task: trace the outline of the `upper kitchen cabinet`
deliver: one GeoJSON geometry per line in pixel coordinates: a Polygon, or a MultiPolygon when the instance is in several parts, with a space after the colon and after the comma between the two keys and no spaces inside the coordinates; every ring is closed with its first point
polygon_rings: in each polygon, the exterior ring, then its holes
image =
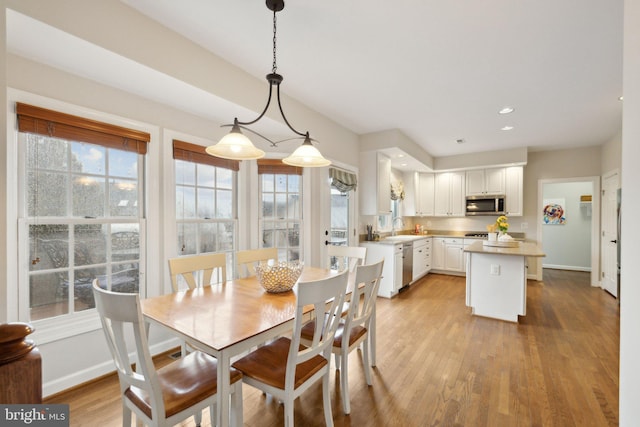
{"type": "Polygon", "coordinates": [[[505,167],[505,203],[506,205],[505,210],[507,215],[512,216],[523,216],[523,166],[505,167]]]}
{"type": "Polygon", "coordinates": [[[391,186],[391,162],[390,158],[381,153],[374,151],[360,152],[360,161],[359,200],[361,215],[382,215],[391,213],[391,200],[390,196],[391,186]]]}
{"type": "Polygon", "coordinates": [[[484,169],[470,170],[466,172],[466,196],[490,195],[505,194],[505,168],[492,168],[490,169],[484,169]]]}
{"type": "Polygon", "coordinates": [[[407,195],[404,201],[404,215],[411,216],[434,216],[434,205],[435,177],[433,173],[422,173],[414,172],[404,174],[405,182],[405,187],[407,195]]]}
{"type": "Polygon", "coordinates": [[[434,216],[465,216],[465,172],[447,172],[443,173],[437,173],[435,176],[434,216]]]}

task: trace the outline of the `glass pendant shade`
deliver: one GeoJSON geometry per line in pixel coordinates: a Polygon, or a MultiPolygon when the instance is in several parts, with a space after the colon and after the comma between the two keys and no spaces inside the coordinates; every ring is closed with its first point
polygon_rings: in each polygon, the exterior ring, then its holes
{"type": "Polygon", "coordinates": [[[303,144],[299,147],[289,156],[283,159],[283,163],[293,166],[302,167],[319,167],[328,166],[332,163],[321,155],[318,149],[313,146],[308,138],[306,138],[303,144]]]}
{"type": "Polygon", "coordinates": [[[206,152],[211,155],[227,159],[238,160],[248,160],[261,158],[265,156],[265,152],[255,147],[252,143],[240,130],[237,126],[234,126],[229,134],[225,135],[217,144],[206,148],[206,152]]]}

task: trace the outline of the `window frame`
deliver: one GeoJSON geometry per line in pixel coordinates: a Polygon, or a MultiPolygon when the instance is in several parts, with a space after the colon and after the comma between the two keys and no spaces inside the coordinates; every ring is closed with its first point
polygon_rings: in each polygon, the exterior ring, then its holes
{"type": "MultiPolygon", "coordinates": [[[[173,150],[173,199],[175,233],[173,243],[177,257],[195,255],[205,253],[227,253],[227,280],[231,280],[235,275],[235,254],[239,245],[238,208],[239,175],[239,161],[223,159],[207,154],[205,150],[206,147],[174,138],[172,142],[173,150]],[[179,245],[180,228],[181,224],[194,224],[198,226],[202,224],[231,224],[233,231],[233,241],[231,249],[212,252],[201,252],[200,240],[196,241],[195,253],[190,252],[183,255],[180,250],[179,245]],[[232,175],[231,183],[232,209],[231,218],[220,218],[216,217],[202,218],[198,216],[198,188],[212,189],[216,191],[223,188],[219,187],[217,169],[226,169],[231,171],[232,175]],[[196,214],[195,218],[179,219],[177,209],[178,205],[177,190],[180,186],[194,188],[196,214]],[[179,182],[179,177],[177,171],[177,161],[193,163],[195,167],[195,181],[193,185],[188,185],[179,182]],[[216,168],[215,183],[214,187],[200,187],[197,182],[198,168],[204,166],[216,168]]],[[[200,233],[196,233],[197,238],[200,233]]]]}
{"type": "MultiPolygon", "coordinates": [[[[15,301],[8,313],[9,317],[35,325],[35,331],[31,337],[41,345],[101,329],[101,325],[97,312],[94,308],[70,314],[30,321],[29,294],[29,248],[27,208],[26,197],[27,193],[26,182],[26,147],[19,143],[19,127],[16,108],[9,108],[7,120],[9,129],[13,129],[7,140],[7,155],[17,160],[7,168],[7,177],[13,176],[15,184],[9,192],[8,200],[15,199],[14,208],[7,211],[7,219],[14,222],[17,226],[15,230],[15,258],[7,257],[7,262],[14,266],[7,273],[7,279],[16,285],[8,287],[7,297],[9,301],[15,301]]],[[[157,153],[157,147],[152,146],[153,141],[157,139],[158,129],[150,125],[84,107],[77,106],[8,87],[8,100],[12,106],[23,102],[44,106],[65,115],[74,114],[81,118],[130,130],[135,134],[147,135],[149,150],[146,155],[138,154],[138,214],[134,217],[112,217],[112,223],[122,222],[139,224],[140,253],[138,262],[139,270],[139,287],[141,292],[147,292],[147,261],[150,247],[145,249],[150,204],[148,198],[150,169],[156,169],[152,173],[157,174],[157,168],[149,167],[157,153]]],[[[157,206],[157,200],[152,203],[157,206]]]]}
{"type": "MultiPolygon", "coordinates": [[[[260,159],[257,161],[258,167],[258,222],[259,248],[265,248],[263,239],[265,222],[281,223],[286,224],[294,223],[298,224],[298,260],[304,263],[305,247],[305,238],[304,203],[305,181],[302,168],[287,165],[278,159],[260,159]],[[263,196],[264,192],[263,175],[271,175],[275,178],[279,175],[295,175],[299,176],[298,192],[295,194],[299,195],[299,202],[298,218],[268,219],[264,218],[263,196]]],[[[280,260],[284,261],[281,255],[283,251],[288,254],[292,247],[297,246],[290,246],[287,238],[287,243],[286,247],[282,247],[274,245],[278,250],[280,260]]],[[[289,193],[287,184],[287,190],[283,193],[288,195],[293,193],[289,193]]],[[[273,195],[284,192],[276,192],[274,187],[273,195]]],[[[290,228],[286,227],[287,231],[290,228]]]]}

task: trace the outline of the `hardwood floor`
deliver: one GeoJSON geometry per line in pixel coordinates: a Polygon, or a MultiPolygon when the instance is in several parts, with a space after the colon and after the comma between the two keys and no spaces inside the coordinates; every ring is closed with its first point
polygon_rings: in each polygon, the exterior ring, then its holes
{"type": "MultiPolygon", "coordinates": [[[[340,401],[339,372],[332,376],[332,407],[335,426],[618,426],[619,307],[616,300],[601,289],[589,287],[589,273],[545,269],[543,282],[528,281],[527,315],[517,324],[472,316],[465,304],[465,278],[431,274],[392,300],[379,298],[377,304],[378,339],[377,366],[373,372],[373,387],[366,386],[359,352],[351,352],[349,376],[352,413],[345,417],[340,401]]],[[[46,403],[69,403],[71,426],[121,426],[121,411],[116,377],[112,376],[47,399],[46,403]]],[[[244,425],[249,426],[283,426],[283,408],[274,400],[244,385],[244,425]]],[[[321,387],[317,386],[306,393],[295,403],[296,426],[323,426],[321,387]]],[[[170,359],[165,355],[157,359],[158,364],[165,364],[170,359]]],[[[203,427],[211,424],[205,413],[203,427]]],[[[185,426],[195,425],[191,419],[185,426]]]]}

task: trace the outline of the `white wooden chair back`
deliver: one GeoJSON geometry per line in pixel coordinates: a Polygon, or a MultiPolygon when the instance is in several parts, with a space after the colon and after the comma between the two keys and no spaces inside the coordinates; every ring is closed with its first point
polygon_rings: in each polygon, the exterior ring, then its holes
{"type": "Polygon", "coordinates": [[[297,287],[297,299],[294,326],[287,362],[285,382],[285,392],[293,393],[295,380],[296,366],[317,355],[321,355],[330,361],[334,337],[340,321],[348,282],[348,271],[326,279],[307,282],[298,282],[297,287]],[[313,339],[306,347],[300,348],[302,327],[307,323],[303,313],[304,307],[310,305],[314,305],[313,313],[317,313],[321,316],[316,318],[316,323],[323,327],[316,327],[313,339]]]}
{"type": "Polygon", "coordinates": [[[240,278],[252,276],[255,276],[255,265],[261,261],[269,261],[271,260],[278,261],[278,252],[277,248],[262,248],[264,249],[237,251],[236,255],[237,275],[240,278]]]}
{"type": "Polygon", "coordinates": [[[189,289],[205,286],[215,283],[221,283],[225,281],[227,277],[226,268],[226,253],[216,253],[214,254],[204,254],[168,259],[169,267],[172,285],[175,292],[180,290],[180,281],[178,276],[181,276],[186,283],[189,289]]]}
{"type": "Polygon", "coordinates": [[[332,268],[332,261],[335,257],[338,272],[347,269],[350,273],[354,272],[357,265],[361,265],[365,262],[366,256],[366,247],[348,246],[343,246],[331,245],[327,248],[329,260],[329,268],[332,268]]]}
{"type": "Polygon", "coordinates": [[[382,259],[376,263],[365,265],[360,265],[356,267],[356,273],[353,292],[347,315],[345,321],[342,347],[349,348],[349,338],[351,334],[351,329],[357,326],[364,326],[369,332],[372,315],[374,310],[383,269],[384,259],[382,259]]]}
{"type": "Polygon", "coordinates": [[[112,292],[102,289],[97,279],[93,283],[93,292],[97,310],[99,314],[108,345],[114,360],[116,367],[122,395],[130,387],[137,387],[148,394],[152,411],[152,420],[165,420],[165,407],[161,392],[162,388],[153,364],[149,349],[146,326],[141,311],[139,295],[112,292]],[[129,347],[127,343],[127,329],[132,330],[135,344],[129,347]],[[136,371],[132,369],[128,354],[136,354],[136,371]]]}

